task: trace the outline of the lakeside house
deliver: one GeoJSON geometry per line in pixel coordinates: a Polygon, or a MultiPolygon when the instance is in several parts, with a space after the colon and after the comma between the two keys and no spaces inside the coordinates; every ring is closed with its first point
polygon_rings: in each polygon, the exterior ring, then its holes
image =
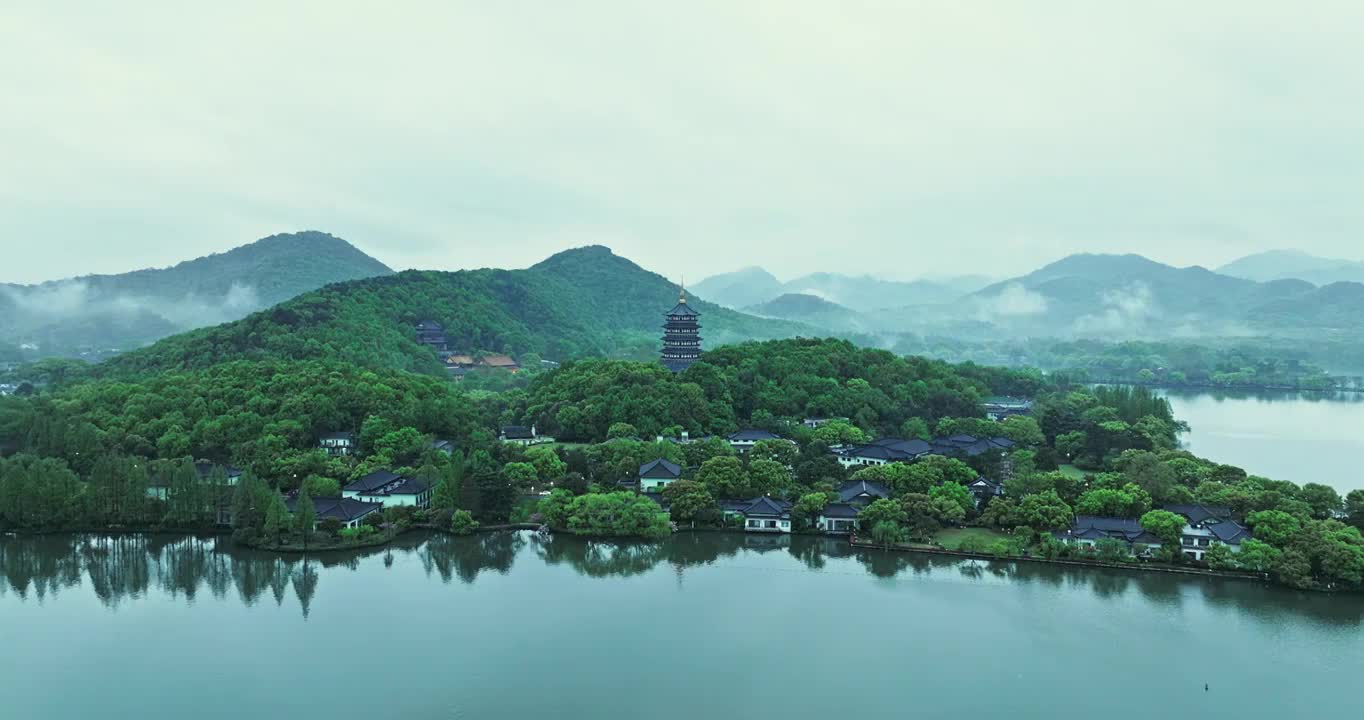
{"type": "Polygon", "coordinates": [[[1186,524],[1181,533],[1181,551],[1186,558],[1203,563],[1208,552],[1214,545],[1225,545],[1233,552],[1239,552],[1243,541],[1254,537],[1251,531],[1233,520],[1231,508],[1221,506],[1208,506],[1200,504],[1171,504],[1162,508],[1184,517],[1186,524]]]}
{"type": "MultiPolygon", "coordinates": [[[[317,520],[334,520],[338,522],[344,527],[352,528],[357,527],[371,514],[382,509],[383,505],[379,503],[367,502],[353,498],[341,497],[313,498],[312,502],[317,520]]],[[[291,513],[296,511],[299,498],[295,497],[286,498],[286,506],[291,513]]]]}
{"type": "Polygon", "coordinates": [[[680,480],[682,473],[681,467],[663,458],[659,458],[640,466],[638,474],[638,484],[641,492],[660,492],[673,482],[680,480]]]}
{"type": "Polygon", "coordinates": [[[529,427],[514,425],[508,425],[501,428],[498,439],[502,442],[527,446],[545,443],[551,443],[555,441],[553,437],[539,434],[535,425],[529,427]]]}
{"type": "Polygon", "coordinates": [[[987,418],[996,421],[1002,421],[1012,416],[1019,415],[1030,415],[1033,407],[1033,402],[1027,399],[1008,397],[992,397],[987,399],[982,403],[987,418]]]}
{"type": "MultiPolygon", "coordinates": [[[[215,469],[222,469],[225,487],[233,487],[238,483],[243,473],[241,469],[228,465],[218,465],[206,460],[198,460],[193,463],[197,478],[201,483],[209,481],[213,475],[215,469]]],[[[146,493],[148,497],[166,501],[169,497],[169,479],[160,475],[154,475],[150,480],[146,493]]]]}
{"type": "Polygon", "coordinates": [[[356,438],[353,432],[330,432],[322,435],[319,439],[319,447],[325,451],[329,456],[350,456],[356,449],[356,438]]]}
{"type": "Polygon", "coordinates": [[[456,447],[454,443],[448,439],[436,438],[429,442],[429,448],[448,455],[452,455],[456,447]]]}
{"type": "Polygon", "coordinates": [[[756,443],[767,440],[785,440],[779,436],[766,430],[749,428],[737,431],[726,436],[725,438],[732,448],[739,454],[746,454],[756,443]]]}
{"type": "Polygon", "coordinates": [[[1140,557],[1150,557],[1155,549],[1160,548],[1162,544],[1159,538],[1143,529],[1137,520],[1129,518],[1100,517],[1080,515],[1076,517],[1070,529],[1054,533],[1053,536],[1065,542],[1088,548],[1094,548],[1101,539],[1112,539],[1121,542],[1126,546],[1129,554],[1140,557]]]}
{"type": "Polygon", "coordinates": [[[425,482],[414,478],[409,478],[384,470],[376,470],[344,486],[342,490],[342,498],[376,504],[382,507],[408,506],[429,507],[431,490],[425,482]]]}
{"type": "Polygon", "coordinates": [[[850,534],[856,531],[857,516],[862,508],[848,503],[840,502],[827,504],[816,521],[816,525],[821,531],[831,534],[850,534]]]}
{"type": "Polygon", "coordinates": [[[764,496],[749,500],[725,501],[722,505],[723,513],[728,517],[739,516],[744,519],[743,529],[748,532],[790,533],[792,528],[790,514],[792,503],[764,496]]]}

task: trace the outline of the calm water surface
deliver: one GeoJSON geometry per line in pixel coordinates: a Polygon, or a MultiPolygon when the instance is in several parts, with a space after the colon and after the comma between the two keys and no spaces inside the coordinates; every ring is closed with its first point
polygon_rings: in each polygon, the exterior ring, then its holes
{"type": "Polygon", "coordinates": [[[1364,487],[1364,472],[1360,471],[1364,450],[1364,393],[1231,392],[1219,393],[1166,391],[1176,417],[1189,423],[1192,431],[1182,438],[1186,447],[1199,456],[1240,467],[1253,474],[1300,483],[1315,482],[1330,485],[1343,493],[1364,487]]]}
{"type": "Polygon", "coordinates": [[[855,552],[834,540],[713,534],[677,536],[661,544],[592,543],[561,536],[543,544],[527,534],[505,533],[466,538],[408,536],[390,550],[299,559],[236,551],[209,539],[123,537],[0,538],[0,716],[16,718],[414,718],[983,717],[987,716],[1149,718],[1154,711],[1189,717],[1358,717],[1364,707],[1357,683],[1364,665],[1364,599],[1305,594],[1248,583],[1007,563],[989,564],[895,553],[855,552]]]}

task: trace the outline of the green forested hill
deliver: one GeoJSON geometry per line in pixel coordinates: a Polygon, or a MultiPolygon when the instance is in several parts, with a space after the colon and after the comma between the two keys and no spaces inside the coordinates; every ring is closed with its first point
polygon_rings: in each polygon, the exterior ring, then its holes
{"type": "MultiPolygon", "coordinates": [[[[657,351],[662,315],[677,301],[677,289],[671,282],[597,246],[562,252],[527,270],[413,271],[328,286],[237,321],[168,338],[150,347],[114,358],[100,367],[105,375],[201,368],[233,360],[338,360],[370,366],[438,373],[436,354],[416,342],[412,324],[429,318],[446,326],[452,350],[507,352],[516,355],[534,353],[553,360],[592,355],[647,357],[657,351]]],[[[706,346],[748,339],[763,339],[816,334],[816,330],[796,323],[761,319],[693,299],[700,312],[706,346]]]]}
{"type": "Polygon", "coordinates": [[[76,354],[83,351],[127,350],[180,331],[229,321],[331,283],[392,273],[388,267],[343,240],[324,233],[311,231],[274,235],[229,251],[189,260],[168,268],[146,269],[115,275],[95,275],[52,281],[34,285],[0,285],[0,346],[29,346],[21,359],[76,354]]]}

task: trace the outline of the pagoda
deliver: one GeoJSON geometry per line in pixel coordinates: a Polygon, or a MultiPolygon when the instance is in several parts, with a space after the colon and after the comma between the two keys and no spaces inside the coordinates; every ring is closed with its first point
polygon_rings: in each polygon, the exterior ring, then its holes
{"type": "Polygon", "coordinates": [[[679,289],[679,297],[677,305],[665,315],[663,346],[660,362],[673,373],[684,371],[701,356],[701,338],[699,334],[699,313],[688,304],[684,287],[679,289]]]}

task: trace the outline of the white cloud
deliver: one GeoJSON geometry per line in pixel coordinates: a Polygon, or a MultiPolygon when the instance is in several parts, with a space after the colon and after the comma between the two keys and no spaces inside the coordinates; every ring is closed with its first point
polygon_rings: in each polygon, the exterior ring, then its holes
{"type": "Polygon", "coordinates": [[[997,294],[988,297],[980,296],[976,298],[977,308],[976,319],[986,322],[996,322],[1002,319],[1040,315],[1046,312],[1048,306],[1046,298],[1041,294],[1030,290],[1018,283],[1010,283],[1002,288],[997,294]]]}

